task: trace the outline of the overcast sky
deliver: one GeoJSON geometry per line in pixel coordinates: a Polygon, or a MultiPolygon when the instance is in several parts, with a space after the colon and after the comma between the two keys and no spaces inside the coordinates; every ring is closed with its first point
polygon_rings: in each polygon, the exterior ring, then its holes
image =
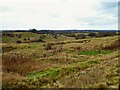
{"type": "Polygon", "coordinates": [[[5,29],[30,29],[34,28],[39,29],[118,29],[118,1],[120,0],[0,0],[0,30],[5,29]]]}

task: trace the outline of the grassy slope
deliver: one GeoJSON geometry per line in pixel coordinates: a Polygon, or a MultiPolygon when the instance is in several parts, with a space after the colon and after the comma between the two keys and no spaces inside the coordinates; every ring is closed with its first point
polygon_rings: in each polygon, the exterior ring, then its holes
{"type": "MultiPolygon", "coordinates": [[[[34,60],[36,60],[40,62],[40,66],[48,65],[48,67],[43,68],[29,73],[26,75],[21,77],[25,77],[25,80],[14,83],[16,84],[11,85],[11,87],[15,86],[16,87],[118,87],[118,74],[116,73],[118,61],[118,55],[117,51],[111,50],[113,51],[105,50],[100,50],[102,46],[110,45],[112,43],[119,38],[117,36],[109,37],[98,38],[86,39],[84,39],[88,41],[80,40],[71,40],[70,38],[64,37],[60,37],[58,38],[62,41],[59,42],[66,42],[63,44],[55,44],[58,43],[54,41],[57,41],[50,36],[47,36],[46,40],[49,42],[51,39],[54,44],[56,45],[51,46],[54,48],[51,50],[45,50],[46,44],[47,43],[31,43],[17,44],[13,43],[9,44],[10,46],[15,47],[17,47],[9,52],[2,53],[6,55],[10,53],[17,53],[21,54],[21,53],[30,57],[34,60]],[[60,48],[61,45],[62,47],[63,48],[59,51],[56,50],[60,48]]],[[[5,47],[9,45],[7,43],[3,45],[5,46],[5,47]]]]}
{"type": "MultiPolygon", "coordinates": [[[[14,43],[18,40],[24,41],[25,38],[28,38],[32,40],[35,39],[39,39],[40,36],[42,36],[42,34],[37,34],[29,32],[16,32],[14,33],[13,31],[13,34],[21,34],[22,35],[21,38],[15,37],[6,36],[2,36],[2,42],[5,43],[14,43]]],[[[62,35],[57,35],[58,37],[56,40],[52,35],[48,34],[43,34],[47,37],[44,38],[45,41],[50,42],[56,42],[66,40],[73,40],[75,39],[71,37],[67,37],[62,35]]]]}

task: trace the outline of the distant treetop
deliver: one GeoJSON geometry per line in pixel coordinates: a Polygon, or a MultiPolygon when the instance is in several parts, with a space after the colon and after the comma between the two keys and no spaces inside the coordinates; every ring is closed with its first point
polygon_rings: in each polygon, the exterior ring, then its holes
{"type": "Polygon", "coordinates": [[[31,29],[28,31],[35,33],[38,31],[35,29],[31,29]]]}

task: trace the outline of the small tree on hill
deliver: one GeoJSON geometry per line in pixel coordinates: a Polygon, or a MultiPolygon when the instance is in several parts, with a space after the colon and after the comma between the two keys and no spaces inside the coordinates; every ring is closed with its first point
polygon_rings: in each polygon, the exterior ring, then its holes
{"type": "Polygon", "coordinates": [[[35,29],[31,29],[30,32],[35,33],[37,33],[37,30],[35,29]]]}

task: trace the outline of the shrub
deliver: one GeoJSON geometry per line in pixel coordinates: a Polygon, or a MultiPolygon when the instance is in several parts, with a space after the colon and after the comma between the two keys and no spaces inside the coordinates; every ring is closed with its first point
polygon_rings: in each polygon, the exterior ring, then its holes
{"type": "Polygon", "coordinates": [[[116,32],[98,32],[96,35],[96,37],[103,37],[108,36],[112,36],[116,35],[116,32]]]}
{"type": "Polygon", "coordinates": [[[76,36],[75,39],[85,39],[86,38],[85,34],[80,34],[76,36]]]}
{"type": "Polygon", "coordinates": [[[22,43],[22,41],[21,40],[17,40],[16,43],[22,43]]]}
{"type": "Polygon", "coordinates": [[[33,33],[37,33],[38,31],[35,29],[30,29],[29,31],[33,33]]]}
{"type": "Polygon", "coordinates": [[[97,34],[92,32],[88,34],[88,36],[95,37],[96,35],[97,34]]]}

